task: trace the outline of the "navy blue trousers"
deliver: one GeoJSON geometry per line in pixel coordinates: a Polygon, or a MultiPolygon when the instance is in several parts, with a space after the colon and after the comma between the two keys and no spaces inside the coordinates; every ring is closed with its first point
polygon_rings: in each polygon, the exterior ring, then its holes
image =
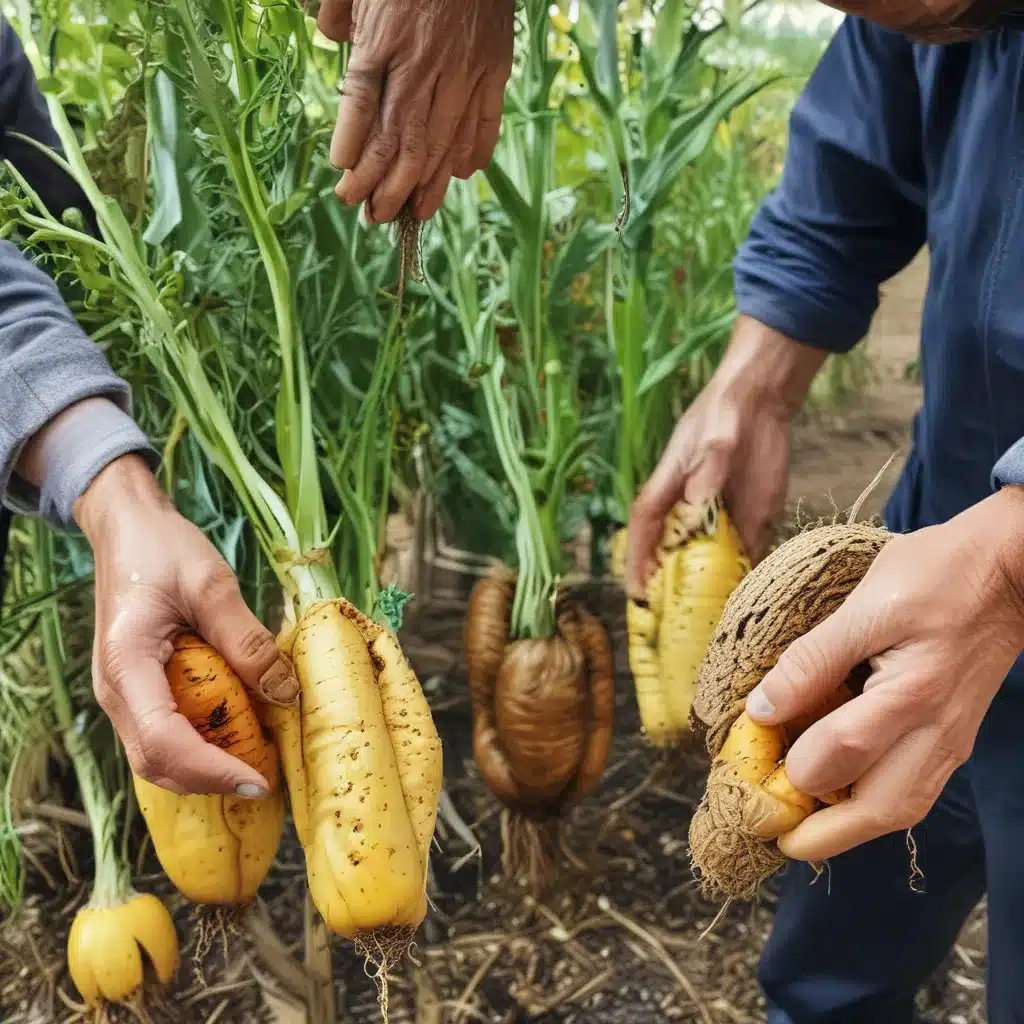
{"type": "Polygon", "coordinates": [[[912,891],[906,834],[889,835],[830,861],[830,873],[816,879],[808,865],[792,864],[783,876],[777,918],[760,963],[760,980],[769,1002],[769,1024],[910,1024],[914,1019],[914,995],[950,950],[962,924],[982,895],[989,894],[988,1024],[1024,1024],[1024,681],[1016,673],[1003,686],[983,724],[970,760],[955,774],[928,818],[913,831],[924,881],[912,891]]]}

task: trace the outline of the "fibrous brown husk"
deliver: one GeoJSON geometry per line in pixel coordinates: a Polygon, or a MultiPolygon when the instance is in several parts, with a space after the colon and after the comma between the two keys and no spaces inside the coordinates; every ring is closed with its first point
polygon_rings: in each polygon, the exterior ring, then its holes
{"type": "Polygon", "coordinates": [[[475,585],[467,614],[466,651],[474,721],[474,758],[487,785],[505,806],[506,870],[511,873],[525,872],[534,888],[543,885],[550,870],[551,848],[558,840],[558,825],[563,809],[593,790],[603,773],[611,745],[614,704],[614,675],[611,645],[601,621],[573,601],[562,600],[557,610],[555,636],[509,641],[509,612],[516,577],[501,566],[475,585]]]}
{"type": "Polygon", "coordinates": [[[709,752],[716,756],[730,727],[741,712],[747,696],[774,666],[787,647],[834,612],[864,576],[876,556],[891,536],[886,530],[869,524],[828,524],[806,530],[779,546],[746,576],[730,597],[702,663],[691,715],[692,727],[705,736],[709,752]]]}
{"type": "MultiPolygon", "coordinates": [[[[788,646],[832,614],[855,588],[891,535],[886,530],[866,524],[827,524],[807,530],[781,545],[747,575],[731,596],[703,660],[691,717],[694,729],[704,734],[709,753],[716,758],[731,728],[744,709],[746,697],[773,667],[788,646]]],[[[739,899],[751,899],[762,883],[786,862],[775,841],[765,841],[755,833],[763,796],[756,786],[732,776],[729,765],[717,760],[712,765],[705,794],[690,824],[690,857],[707,895],[739,899]]],[[[856,693],[863,687],[863,666],[847,682],[848,690],[856,693]]],[[[830,709],[824,704],[818,718],[830,709]]]]}

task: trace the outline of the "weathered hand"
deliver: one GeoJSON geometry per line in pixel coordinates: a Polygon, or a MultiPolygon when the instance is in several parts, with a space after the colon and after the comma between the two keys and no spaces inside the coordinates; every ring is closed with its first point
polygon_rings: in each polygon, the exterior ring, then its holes
{"type": "Polygon", "coordinates": [[[75,517],[92,545],[96,567],[96,635],[92,665],[97,700],[110,717],[124,745],[132,770],[150,782],[180,793],[237,793],[243,796],[266,796],[268,781],[246,764],[203,740],[185,717],[177,713],[164,672],[176,633],[193,628],[218,650],[258,698],[286,704],[294,701],[299,691],[291,667],[280,653],[273,638],[246,606],[233,573],[201,531],[182,517],[163,494],[142,458],[130,454],[114,461],[98,475],[75,505],[75,517]]]}
{"type": "Polygon", "coordinates": [[[822,861],[879,836],[913,827],[925,817],[955,769],[968,759],[985,712],[1024,645],[1024,487],[1001,490],[945,524],[892,538],[879,554],[865,577],[834,614],[791,646],[748,699],[747,712],[765,725],[782,723],[811,708],[842,683],[854,667],[867,662],[873,671],[863,692],[809,728],[795,741],[786,758],[786,773],[796,788],[817,796],[853,783],[851,799],[816,812],[778,842],[783,853],[797,860],[822,861]]]}
{"type": "Polygon", "coordinates": [[[514,0],[324,0],[319,13],[318,26],[328,39],[353,43],[330,154],[333,166],[345,170],[336,194],[349,205],[366,201],[366,219],[380,224],[393,220],[411,196],[414,216],[425,221],[438,211],[452,176],[466,178],[489,163],[498,139],[505,89],[512,68],[514,0]]]}
{"type": "Polygon", "coordinates": [[[627,590],[632,597],[643,597],[647,580],[655,568],[654,553],[661,539],[666,514],[681,498],[696,505],[721,493],[749,557],[755,563],[766,553],[772,538],[772,526],[783,505],[787,483],[791,420],[825,354],[797,343],[751,319],[739,317],[731,345],[707,387],[681,417],[658,465],[634,502],[627,534],[627,590]]]}

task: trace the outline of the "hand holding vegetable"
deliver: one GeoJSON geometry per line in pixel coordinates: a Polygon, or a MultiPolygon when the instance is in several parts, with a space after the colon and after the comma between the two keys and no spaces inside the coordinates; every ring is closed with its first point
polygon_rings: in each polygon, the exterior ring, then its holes
{"type": "Polygon", "coordinates": [[[178,514],[141,458],[130,454],[110,463],[95,479],[76,504],[74,516],[93,547],[96,565],[96,635],[93,670],[97,699],[117,728],[133,771],[142,778],[174,792],[265,796],[269,785],[259,772],[205,740],[175,707],[164,670],[172,652],[175,635],[193,628],[218,650],[246,684],[261,699],[285,704],[296,700],[298,686],[288,662],[282,658],[271,633],[263,627],[246,606],[233,573],[201,531],[178,514]]]}
{"type": "Polygon", "coordinates": [[[498,139],[506,84],[512,70],[514,0],[423,0],[412,5],[404,0],[324,0],[319,13],[319,28],[330,40],[353,43],[331,148],[331,164],[345,171],[336,192],[347,205],[365,202],[369,221],[383,224],[393,220],[411,196],[415,217],[428,221],[440,208],[452,175],[465,179],[489,163],[498,139]]]}
{"type": "Polygon", "coordinates": [[[658,466],[634,502],[628,532],[626,564],[628,593],[635,599],[644,597],[646,582],[656,568],[656,550],[662,539],[666,516],[680,499],[697,508],[716,498],[723,497],[746,552],[755,564],[768,551],[772,524],[782,507],[787,479],[791,421],[826,353],[796,342],[743,315],[737,321],[731,344],[708,386],[681,417],[658,466]]]}
{"type": "Polygon", "coordinates": [[[787,778],[798,790],[818,797],[853,783],[852,798],[817,811],[779,840],[779,849],[793,859],[819,862],[889,832],[911,828],[925,817],[955,769],[968,759],[983,717],[1014,661],[1024,648],[1024,488],[1007,487],[940,526],[892,538],[879,553],[862,580],[833,614],[791,644],[746,702],[750,717],[763,725],[792,722],[834,692],[857,666],[867,663],[872,671],[861,693],[816,722],[795,740],[784,761],[787,778]]]}

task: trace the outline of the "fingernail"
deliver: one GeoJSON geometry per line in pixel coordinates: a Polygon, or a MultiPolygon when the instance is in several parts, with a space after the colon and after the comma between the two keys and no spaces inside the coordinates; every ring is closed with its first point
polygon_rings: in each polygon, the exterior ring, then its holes
{"type": "Polygon", "coordinates": [[[760,688],[760,687],[754,689],[748,697],[746,707],[747,711],[751,718],[758,719],[767,719],[773,717],[776,709],[760,688]]]}
{"type": "Polygon", "coordinates": [[[295,702],[299,692],[299,684],[286,665],[278,660],[261,678],[259,685],[260,692],[269,702],[286,706],[295,702]]]}
{"type": "Polygon", "coordinates": [[[243,783],[236,786],[235,793],[240,797],[251,799],[261,799],[269,796],[269,792],[261,786],[251,783],[243,783]]]}

